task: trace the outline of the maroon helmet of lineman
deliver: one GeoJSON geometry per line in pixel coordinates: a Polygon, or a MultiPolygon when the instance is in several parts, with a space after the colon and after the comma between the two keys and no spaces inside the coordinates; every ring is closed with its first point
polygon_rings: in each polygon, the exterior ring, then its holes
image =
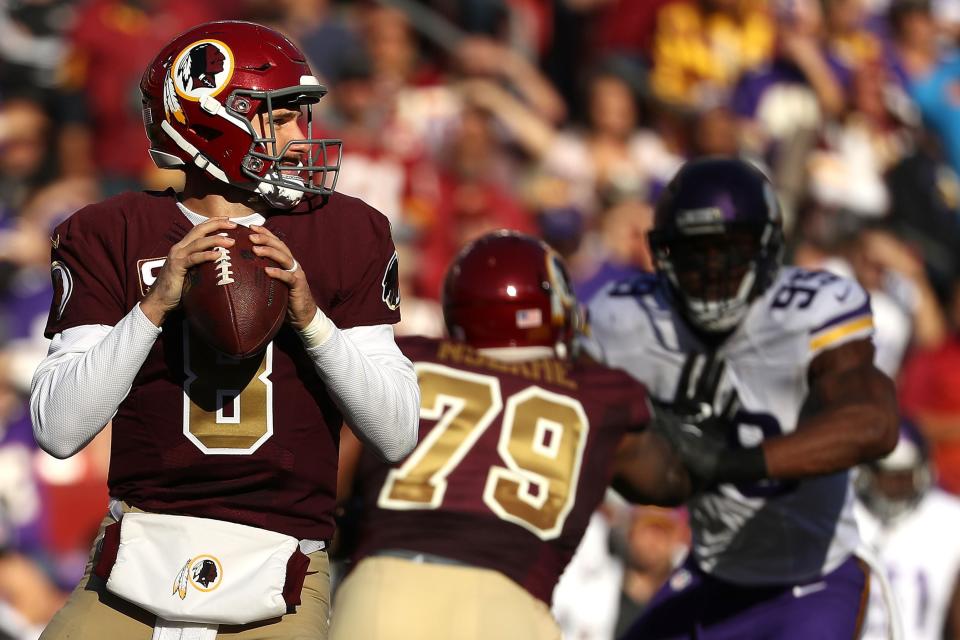
{"type": "Polygon", "coordinates": [[[580,324],[580,311],[570,285],[568,274],[560,256],[541,240],[517,232],[498,231],[483,236],[463,249],[448,270],[443,288],[442,303],[445,321],[450,338],[467,343],[476,348],[494,348],[544,346],[554,348],[561,357],[569,354],[569,346],[580,324]]]}
{"type": "Polygon", "coordinates": [[[290,207],[298,203],[305,193],[327,195],[333,190],[339,166],[340,140],[313,138],[311,105],[319,101],[328,91],[313,75],[303,54],[286,38],[272,29],[249,22],[221,21],[202,24],[183,33],[166,45],[148,66],[141,81],[144,126],[151,145],[150,155],[159,168],[182,168],[193,164],[212,178],[261,195],[271,206],[290,207]],[[274,108],[304,109],[307,137],[278,146],[272,115],[274,108]],[[285,159],[293,146],[308,150],[294,167],[285,159]],[[262,135],[252,126],[254,118],[260,118],[262,135]]]}

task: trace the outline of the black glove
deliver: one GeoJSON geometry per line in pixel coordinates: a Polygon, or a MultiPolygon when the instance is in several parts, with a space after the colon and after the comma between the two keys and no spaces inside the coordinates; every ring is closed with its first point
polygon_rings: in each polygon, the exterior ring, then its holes
{"type": "Polygon", "coordinates": [[[686,422],[711,431],[725,432],[724,427],[728,425],[739,408],[739,399],[735,390],[731,391],[723,410],[718,414],[716,410],[719,398],[720,387],[725,371],[725,362],[712,354],[690,353],[682,368],[673,400],[670,405],[672,410],[686,422]]]}
{"type": "Polygon", "coordinates": [[[708,488],[720,483],[752,482],[766,477],[767,471],[763,450],[760,446],[747,448],[731,446],[726,437],[715,428],[720,419],[712,417],[705,422],[706,426],[694,424],[675,412],[671,406],[655,404],[651,428],[667,440],[680,457],[699,489],[708,488]]]}
{"type": "Polygon", "coordinates": [[[652,428],[660,433],[678,453],[699,486],[710,486],[723,482],[753,481],[766,477],[766,464],[761,447],[743,448],[738,446],[736,439],[736,415],[741,406],[735,389],[731,389],[719,412],[716,408],[720,403],[720,390],[726,363],[712,354],[692,353],[687,359],[682,369],[673,402],[669,404],[654,403],[654,420],[652,428]]]}

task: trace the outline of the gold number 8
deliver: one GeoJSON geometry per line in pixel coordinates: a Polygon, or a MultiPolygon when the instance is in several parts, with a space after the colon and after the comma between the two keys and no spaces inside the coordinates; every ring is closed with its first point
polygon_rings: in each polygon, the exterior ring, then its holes
{"type": "Polygon", "coordinates": [[[221,355],[190,332],[185,322],[184,331],[184,405],[183,428],[184,435],[206,454],[250,455],[273,435],[272,382],[269,378],[272,371],[272,342],[260,358],[232,359],[221,355]]]}

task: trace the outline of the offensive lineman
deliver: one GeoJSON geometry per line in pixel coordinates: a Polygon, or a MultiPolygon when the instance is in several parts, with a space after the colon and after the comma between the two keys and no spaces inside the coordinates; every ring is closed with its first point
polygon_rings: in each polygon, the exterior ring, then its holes
{"type": "Polygon", "coordinates": [[[484,236],[463,250],[447,273],[442,309],[451,339],[400,338],[401,350],[414,361],[422,392],[420,444],[402,464],[388,465],[365,451],[356,469],[354,491],[363,503],[355,568],[337,592],[331,637],[337,640],[560,639],[560,631],[549,610],[552,592],[611,481],[625,496],[673,504],[690,492],[689,476],[665,441],[642,429],[649,419],[645,388],[623,372],[569,357],[570,344],[581,322],[561,259],[540,240],[512,232],[498,232],[484,236]]]}

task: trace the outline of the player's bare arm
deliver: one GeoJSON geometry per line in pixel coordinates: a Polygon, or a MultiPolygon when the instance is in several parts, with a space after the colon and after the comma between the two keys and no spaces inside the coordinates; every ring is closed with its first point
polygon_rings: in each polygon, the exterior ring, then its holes
{"type": "Polygon", "coordinates": [[[266,271],[269,276],[282,282],[289,287],[288,304],[288,321],[298,331],[303,330],[313,319],[318,309],[312,294],[303,269],[298,268],[298,264],[287,245],[268,229],[258,225],[252,225],[250,230],[255,231],[250,237],[255,246],[254,251],[259,256],[271,258],[284,268],[267,267],[266,271]]]}
{"type": "Polygon", "coordinates": [[[141,310],[154,325],[161,326],[168,314],[179,306],[183,287],[183,282],[187,272],[192,266],[216,260],[221,254],[214,247],[230,247],[234,243],[233,239],[215,234],[221,230],[235,228],[237,224],[224,217],[217,217],[195,226],[170,251],[156,281],[140,304],[141,310]]]}
{"type": "Polygon", "coordinates": [[[693,493],[693,483],[682,460],[665,438],[653,431],[648,431],[641,433],[632,433],[625,436],[618,448],[614,462],[614,477],[612,483],[613,488],[630,502],[663,506],[676,506],[682,504],[693,493]]]}
{"type": "Polygon", "coordinates": [[[762,444],[770,478],[794,478],[831,473],[882,457],[896,446],[898,420],[894,386],[892,381],[873,365],[874,347],[868,338],[851,342],[819,354],[809,365],[808,383],[810,390],[802,408],[796,432],[782,437],[769,439],[762,444]]]}

